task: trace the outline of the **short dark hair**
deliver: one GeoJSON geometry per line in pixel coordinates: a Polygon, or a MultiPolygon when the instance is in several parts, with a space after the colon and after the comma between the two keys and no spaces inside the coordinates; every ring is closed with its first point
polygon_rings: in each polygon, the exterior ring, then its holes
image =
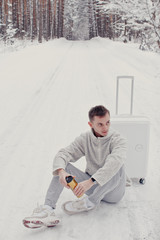
{"type": "Polygon", "coordinates": [[[92,107],[89,112],[88,114],[90,122],[91,121],[93,120],[95,116],[99,116],[102,117],[106,115],[108,113],[110,117],[110,113],[108,109],[101,105],[97,105],[99,106],[92,107]]]}

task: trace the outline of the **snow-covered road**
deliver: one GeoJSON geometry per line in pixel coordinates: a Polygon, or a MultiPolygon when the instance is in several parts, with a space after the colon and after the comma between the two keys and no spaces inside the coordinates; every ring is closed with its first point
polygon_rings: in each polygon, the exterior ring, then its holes
{"type": "MultiPolygon", "coordinates": [[[[99,38],[88,41],[71,42],[64,39],[56,40],[39,45],[31,46],[19,51],[0,55],[0,166],[0,204],[1,208],[0,219],[0,239],[5,240],[59,239],[94,240],[105,238],[109,240],[160,240],[160,196],[159,192],[160,186],[160,140],[160,112],[159,108],[160,98],[160,56],[153,53],[143,52],[138,49],[138,45],[118,43],[99,38]],[[61,204],[65,201],[74,197],[71,191],[64,190],[59,200],[56,212],[63,218],[63,223],[55,228],[32,230],[24,228],[21,221],[25,216],[30,215],[37,202],[42,204],[52,176],[52,161],[53,157],[61,147],[68,145],[72,140],[82,132],[88,130],[88,111],[93,105],[103,104],[110,109],[111,115],[115,115],[116,79],[117,75],[133,75],[135,79],[134,100],[134,114],[139,115],[143,114],[149,117],[151,121],[151,132],[148,177],[146,184],[142,187],[135,178],[132,186],[127,188],[125,197],[119,204],[111,205],[102,203],[97,210],[75,216],[67,216],[61,209],[61,204]]],[[[127,83],[122,84],[122,96],[120,104],[120,111],[124,113],[128,112],[129,96],[127,83]]],[[[75,164],[83,170],[85,167],[85,159],[83,158],[75,164]]]]}

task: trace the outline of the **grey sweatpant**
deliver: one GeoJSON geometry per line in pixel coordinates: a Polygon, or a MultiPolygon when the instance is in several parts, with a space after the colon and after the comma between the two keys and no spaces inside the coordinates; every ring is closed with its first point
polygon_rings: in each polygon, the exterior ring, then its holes
{"type": "MultiPolygon", "coordinates": [[[[98,184],[93,185],[86,193],[87,194],[90,201],[97,205],[98,203],[99,205],[100,201],[104,201],[110,203],[116,203],[121,200],[124,195],[125,191],[126,181],[124,166],[122,166],[120,170],[117,173],[112,179],[102,186],[98,184]]],[[[45,202],[45,204],[51,206],[52,208],[56,208],[56,204],[63,189],[63,187],[59,181],[59,176],[53,176],[53,177],[46,195],[45,202]]],[[[79,182],[86,180],[90,178],[90,175],[78,169],[71,164],[69,163],[66,168],[65,171],[71,175],[76,176],[76,181],[79,182]]]]}

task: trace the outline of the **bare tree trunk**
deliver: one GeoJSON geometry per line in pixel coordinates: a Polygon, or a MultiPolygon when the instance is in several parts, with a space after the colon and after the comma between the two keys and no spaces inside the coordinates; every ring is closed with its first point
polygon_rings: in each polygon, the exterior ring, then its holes
{"type": "Polygon", "coordinates": [[[51,2],[52,1],[48,0],[47,5],[47,42],[51,37],[51,33],[52,19],[52,13],[51,2]]]}
{"type": "Polygon", "coordinates": [[[63,32],[64,24],[64,0],[60,0],[60,37],[63,37],[64,36],[63,32]]]}
{"type": "Polygon", "coordinates": [[[27,33],[28,28],[27,23],[27,0],[23,0],[23,30],[27,33]]]}
{"type": "Polygon", "coordinates": [[[23,34],[25,34],[21,31],[23,31],[23,17],[22,8],[23,4],[21,0],[19,0],[18,4],[19,14],[19,28],[20,38],[22,39],[23,38],[23,34]]]}
{"type": "Polygon", "coordinates": [[[2,0],[0,0],[0,35],[2,32],[2,30],[3,18],[2,13],[3,15],[2,6],[3,8],[2,1],[2,0]]]}
{"type": "Polygon", "coordinates": [[[20,1],[16,0],[12,0],[12,16],[13,28],[17,28],[18,30],[19,26],[19,15],[18,2],[20,1]]]}
{"type": "Polygon", "coordinates": [[[60,0],[58,0],[57,9],[57,24],[56,35],[59,39],[60,33],[60,0]]]}
{"type": "Polygon", "coordinates": [[[41,44],[42,40],[42,0],[39,0],[38,5],[38,14],[39,12],[38,16],[39,14],[39,20],[38,18],[39,22],[39,31],[38,40],[41,44]]]}
{"type": "Polygon", "coordinates": [[[47,36],[46,31],[47,33],[47,28],[46,24],[47,26],[46,17],[46,0],[43,0],[42,3],[43,3],[42,6],[42,24],[43,36],[46,41],[47,36]]]}
{"type": "Polygon", "coordinates": [[[89,39],[93,38],[94,34],[93,33],[93,24],[92,13],[92,9],[93,11],[91,1],[89,0],[88,3],[88,8],[89,22],[89,39]]]}
{"type": "MultiPolygon", "coordinates": [[[[156,13],[154,12],[152,17],[149,9],[148,0],[146,0],[146,4],[148,12],[149,18],[150,16],[151,23],[153,27],[155,34],[156,35],[158,39],[157,42],[159,49],[160,47],[160,25],[159,26],[159,30],[157,27],[155,23],[156,13]]],[[[159,9],[160,7],[160,2],[157,2],[157,7],[159,3],[159,9]]],[[[154,5],[154,0],[153,2],[153,7],[154,5]]],[[[160,22],[158,23],[160,24],[160,22]]]]}
{"type": "Polygon", "coordinates": [[[32,32],[31,39],[34,40],[37,36],[37,9],[36,0],[33,0],[33,1],[32,5],[33,3],[32,7],[33,5],[32,18],[32,32]]]}
{"type": "Polygon", "coordinates": [[[30,40],[31,32],[31,25],[30,12],[30,0],[27,0],[27,31],[28,29],[27,34],[27,35],[30,40]]]}
{"type": "Polygon", "coordinates": [[[57,36],[57,30],[56,32],[57,24],[57,0],[54,0],[53,5],[53,23],[52,38],[58,37],[57,36]]]}

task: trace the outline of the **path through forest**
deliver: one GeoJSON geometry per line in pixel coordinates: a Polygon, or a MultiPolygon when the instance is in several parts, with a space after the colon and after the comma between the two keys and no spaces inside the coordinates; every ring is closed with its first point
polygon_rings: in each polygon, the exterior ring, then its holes
{"type": "MultiPolygon", "coordinates": [[[[160,197],[158,191],[160,184],[160,179],[159,175],[160,167],[159,157],[160,115],[158,103],[160,99],[160,74],[159,67],[160,57],[153,53],[139,51],[138,45],[118,43],[99,38],[88,41],[73,42],[62,39],[35,46],[31,46],[19,51],[0,55],[0,109],[1,113],[0,126],[0,160],[1,164],[0,173],[0,204],[1,208],[0,221],[0,231],[1,239],[16,240],[60,239],[95,240],[107,237],[107,240],[156,240],[160,238],[160,226],[159,222],[160,210],[160,197]],[[131,75],[135,76],[134,114],[139,115],[143,114],[149,117],[151,121],[151,134],[148,178],[146,184],[142,187],[135,178],[132,186],[126,188],[126,195],[120,203],[113,205],[103,203],[94,211],[74,216],[67,216],[61,209],[61,205],[64,201],[74,198],[72,192],[65,189],[59,200],[56,211],[63,219],[63,223],[55,228],[32,230],[24,228],[21,221],[24,217],[31,214],[37,203],[42,204],[52,175],[52,160],[57,151],[68,144],[82,132],[88,130],[88,111],[93,105],[102,104],[108,107],[114,116],[115,110],[116,77],[120,75],[131,75]]],[[[123,97],[121,103],[121,111],[125,112],[129,100],[129,96],[126,84],[122,84],[123,97]]],[[[83,170],[85,167],[85,159],[83,158],[75,164],[83,170]]]]}

